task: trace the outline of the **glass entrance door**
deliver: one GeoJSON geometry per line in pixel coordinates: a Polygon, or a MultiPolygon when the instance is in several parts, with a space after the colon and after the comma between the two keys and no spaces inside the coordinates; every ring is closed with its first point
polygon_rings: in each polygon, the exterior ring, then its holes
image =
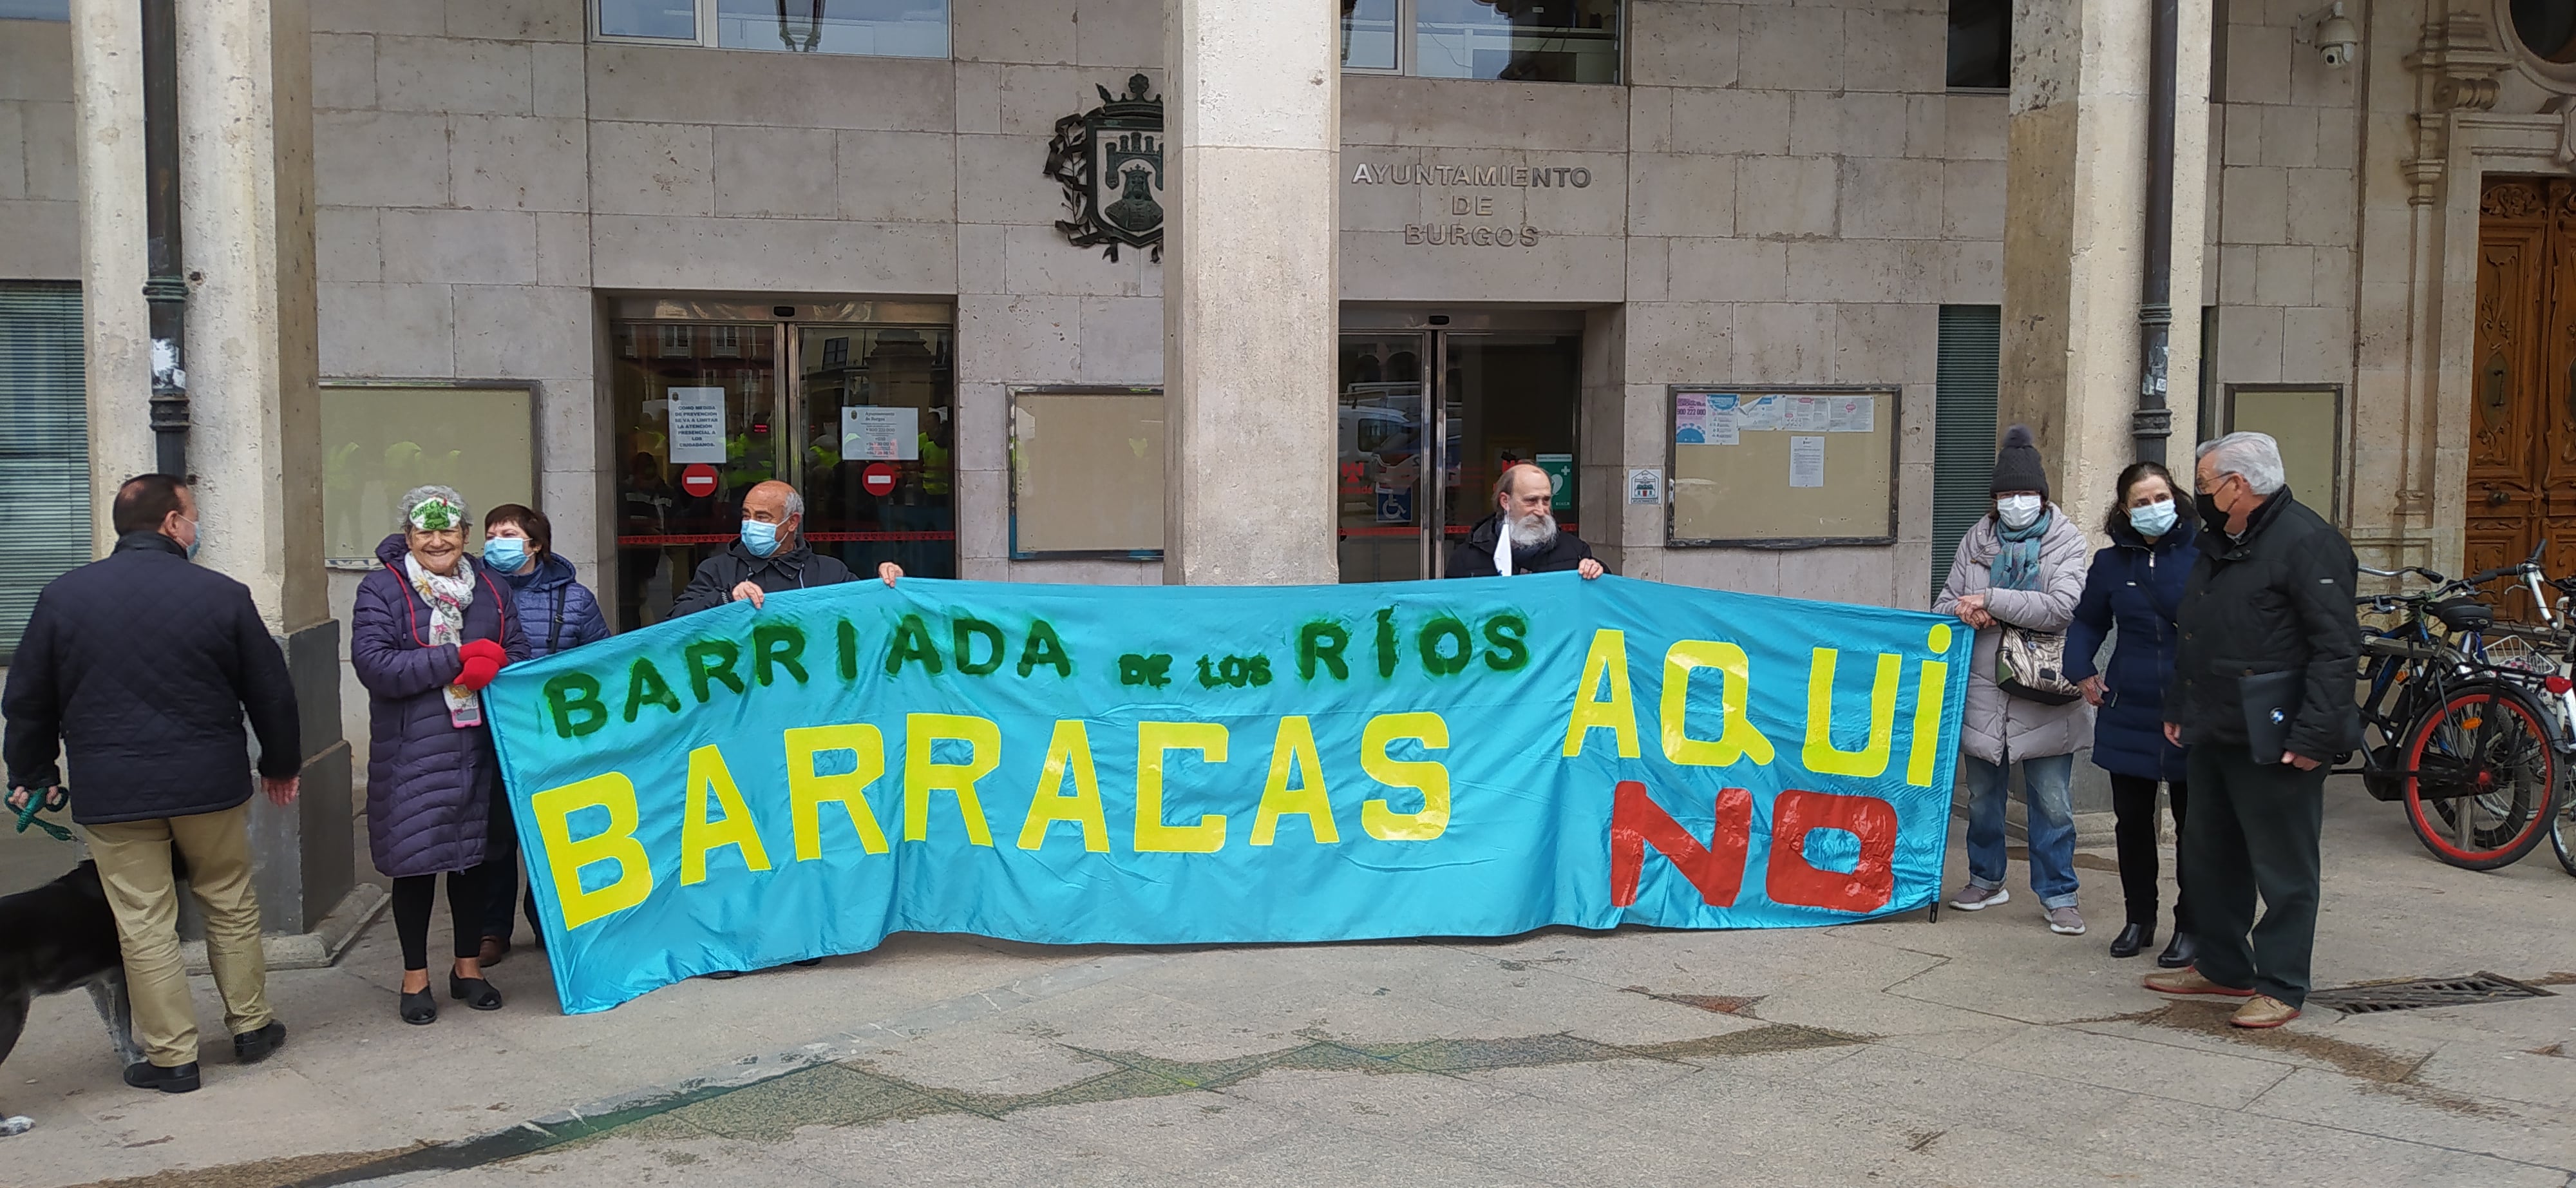
{"type": "Polygon", "coordinates": [[[1493,328],[1345,331],[1340,347],[1339,550],[1343,582],[1404,580],[1443,576],[1449,552],[1495,509],[1494,485],[1507,467],[1530,462],[1549,472],[1555,484],[1555,513],[1562,531],[1580,528],[1573,467],[1580,400],[1580,337],[1572,330],[1493,328]]]}
{"type": "Polygon", "coordinates": [[[743,496],[757,483],[777,478],[795,485],[805,500],[806,543],[864,575],[888,559],[918,576],[955,577],[952,332],[946,307],[861,303],[792,306],[639,300],[626,302],[610,325],[614,363],[610,395],[617,474],[616,622],[625,630],[661,621],[699,562],[737,538],[743,496]]]}

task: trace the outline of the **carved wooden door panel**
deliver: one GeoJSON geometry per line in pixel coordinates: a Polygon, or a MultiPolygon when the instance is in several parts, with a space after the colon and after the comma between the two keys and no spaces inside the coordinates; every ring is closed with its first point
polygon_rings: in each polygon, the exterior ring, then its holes
{"type": "MultiPolygon", "coordinates": [[[[2560,574],[2576,552],[2576,417],[2568,370],[2576,355],[2566,324],[2576,313],[2576,279],[2564,276],[2576,262],[2570,248],[2576,216],[2560,213],[2576,202],[2576,186],[2565,180],[2493,179],[2483,194],[2477,281],[2477,328],[2469,444],[2464,569],[2471,572],[2518,562],[2545,536],[2551,540],[2551,572],[2560,574]]],[[[2517,617],[2529,614],[2527,599],[2507,596],[2502,605],[2517,617]]]]}
{"type": "MultiPolygon", "coordinates": [[[[2541,517],[2531,536],[2548,541],[2542,563],[2552,577],[2576,572],[2576,182],[2561,179],[2550,181],[2544,189],[2549,225],[2542,289],[2542,340],[2536,348],[2540,360],[2532,382],[2524,387],[2534,425],[2538,426],[2536,484],[2542,500],[2541,517]]],[[[2523,551],[2507,561],[2527,555],[2533,541],[2527,541],[2523,551]]],[[[2507,604],[2521,610],[2521,599],[2507,604]]]]}

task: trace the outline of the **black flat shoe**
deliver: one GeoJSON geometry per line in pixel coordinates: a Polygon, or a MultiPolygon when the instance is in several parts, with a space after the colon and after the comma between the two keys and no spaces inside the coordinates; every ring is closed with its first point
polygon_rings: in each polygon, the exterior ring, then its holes
{"type": "Polygon", "coordinates": [[[282,1023],[273,1020],[257,1031],[235,1035],[233,1041],[237,1062],[244,1064],[257,1063],[283,1047],[286,1039],[286,1030],[282,1023]]]}
{"type": "Polygon", "coordinates": [[[2110,956],[2118,960],[2136,956],[2144,947],[2152,943],[2152,931],[2148,926],[2128,922],[2109,945],[2110,956]]]}
{"type": "Polygon", "coordinates": [[[197,1062],[192,1061],[180,1066],[167,1067],[141,1062],[126,1066],[123,1073],[125,1084],[140,1089],[156,1089],[165,1093],[184,1093],[196,1091],[200,1086],[200,1070],[197,1062]]]}
{"type": "Polygon", "coordinates": [[[2159,967],[2174,969],[2190,966],[2196,961],[2198,953],[2196,941],[2190,933],[2177,932],[2157,959],[2159,967]]]}
{"type": "Polygon", "coordinates": [[[450,983],[451,997],[467,1003],[472,1009],[480,1011],[492,1011],[501,1009],[504,1000],[496,988],[483,978],[466,978],[451,974],[450,983]]]}
{"type": "Polygon", "coordinates": [[[399,1015],[403,1022],[413,1025],[427,1025],[435,1022],[438,1016],[438,1010],[434,994],[426,986],[421,991],[400,993],[399,1015]]]}

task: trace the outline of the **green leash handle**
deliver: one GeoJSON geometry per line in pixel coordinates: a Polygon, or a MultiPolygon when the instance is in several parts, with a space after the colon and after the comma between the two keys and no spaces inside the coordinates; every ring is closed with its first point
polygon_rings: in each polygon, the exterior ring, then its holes
{"type": "Polygon", "coordinates": [[[29,790],[25,804],[16,811],[16,832],[23,833],[32,825],[58,841],[69,842],[73,840],[72,832],[60,825],[39,818],[38,814],[53,809],[59,809],[67,803],[67,792],[58,786],[40,791],[29,790]]]}

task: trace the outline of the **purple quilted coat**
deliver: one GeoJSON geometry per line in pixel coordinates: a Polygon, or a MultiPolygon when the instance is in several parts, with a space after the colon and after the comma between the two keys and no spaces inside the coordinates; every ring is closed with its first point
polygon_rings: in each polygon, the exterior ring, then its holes
{"type": "MultiPolygon", "coordinates": [[[[350,639],[352,667],[370,695],[371,734],[367,802],[371,855],[379,872],[399,878],[466,869],[484,861],[490,803],[501,787],[489,726],[453,727],[441,689],[462,671],[456,646],[428,647],[431,612],[406,579],[404,538],[397,533],[380,544],[376,554],[387,568],[367,574],[356,593],[350,639]]],[[[464,638],[498,640],[511,663],[528,659],[511,591],[477,567],[476,591],[464,618],[464,638]]]]}

